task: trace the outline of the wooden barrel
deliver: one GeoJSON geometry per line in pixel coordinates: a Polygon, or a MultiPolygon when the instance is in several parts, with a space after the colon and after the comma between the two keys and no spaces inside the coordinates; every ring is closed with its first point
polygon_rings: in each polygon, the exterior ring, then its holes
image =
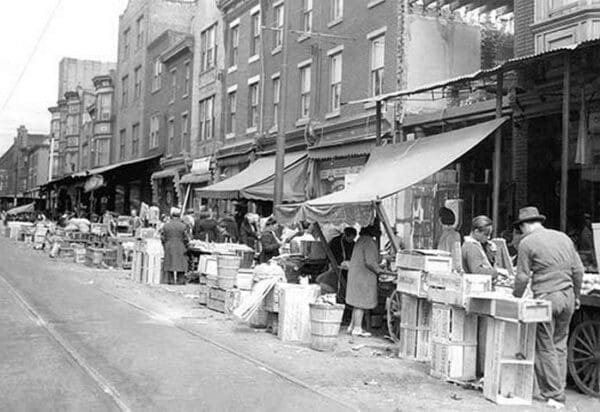
{"type": "Polygon", "coordinates": [[[239,256],[233,255],[217,255],[218,273],[218,287],[224,290],[232,289],[235,287],[238,271],[240,267],[241,259],[239,256]]]}
{"type": "Polygon", "coordinates": [[[337,343],[337,339],[344,310],[344,305],[338,304],[333,305],[314,303],[310,303],[311,335],[311,340],[310,344],[311,348],[320,351],[332,351],[335,347],[337,343]]]}

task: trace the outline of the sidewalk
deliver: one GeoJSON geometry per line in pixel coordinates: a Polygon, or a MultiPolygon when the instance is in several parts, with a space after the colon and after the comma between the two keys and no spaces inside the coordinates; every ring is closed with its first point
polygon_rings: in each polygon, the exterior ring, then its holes
{"type": "MultiPolygon", "coordinates": [[[[519,408],[498,406],[484,399],[481,392],[467,389],[429,377],[427,364],[399,359],[393,345],[381,338],[354,338],[345,334],[340,335],[337,349],[330,353],[317,352],[304,345],[281,342],[277,337],[263,330],[255,330],[234,321],[227,316],[207,309],[195,300],[198,285],[144,285],[133,282],[124,271],[90,269],[67,260],[49,259],[45,253],[31,250],[39,259],[61,266],[65,276],[73,277],[83,284],[95,287],[146,312],[154,322],[167,324],[184,329],[241,356],[240,362],[249,361],[263,365],[266,369],[303,384],[344,402],[360,410],[387,411],[473,411],[518,410],[527,411],[552,410],[536,402],[533,406],[519,408]]],[[[600,410],[600,401],[569,390],[567,406],[568,411],[585,411],[600,410]]]]}

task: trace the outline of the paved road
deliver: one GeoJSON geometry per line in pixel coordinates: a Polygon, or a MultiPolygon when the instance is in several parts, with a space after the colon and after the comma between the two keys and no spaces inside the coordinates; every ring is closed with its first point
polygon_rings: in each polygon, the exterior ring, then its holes
{"type": "Polygon", "coordinates": [[[280,377],[251,362],[210,344],[200,338],[175,327],[169,322],[151,317],[77,279],[76,273],[64,270],[64,266],[5,238],[0,238],[0,411],[66,410],[70,411],[117,410],[272,411],[327,411],[348,410],[343,405],[280,377]]]}

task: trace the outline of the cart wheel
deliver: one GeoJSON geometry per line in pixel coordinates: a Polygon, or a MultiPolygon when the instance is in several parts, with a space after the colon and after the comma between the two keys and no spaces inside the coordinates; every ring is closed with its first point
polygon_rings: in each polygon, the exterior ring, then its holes
{"type": "Polygon", "coordinates": [[[387,301],[387,322],[388,330],[389,334],[393,341],[397,343],[400,342],[400,334],[401,312],[401,295],[399,291],[394,291],[387,301]]]}
{"type": "Polygon", "coordinates": [[[589,320],[576,326],[571,335],[568,347],[568,363],[569,371],[575,383],[580,390],[585,393],[592,396],[600,397],[600,322],[589,320]]]}

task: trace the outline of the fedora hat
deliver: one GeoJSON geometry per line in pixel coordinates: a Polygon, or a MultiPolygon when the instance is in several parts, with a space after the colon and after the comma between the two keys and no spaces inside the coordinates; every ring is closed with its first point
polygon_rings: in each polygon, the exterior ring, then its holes
{"type": "Polygon", "coordinates": [[[515,221],[513,225],[517,228],[521,223],[535,221],[544,222],[547,218],[543,215],[541,215],[536,207],[524,207],[519,210],[518,220],[515,221]]]}

